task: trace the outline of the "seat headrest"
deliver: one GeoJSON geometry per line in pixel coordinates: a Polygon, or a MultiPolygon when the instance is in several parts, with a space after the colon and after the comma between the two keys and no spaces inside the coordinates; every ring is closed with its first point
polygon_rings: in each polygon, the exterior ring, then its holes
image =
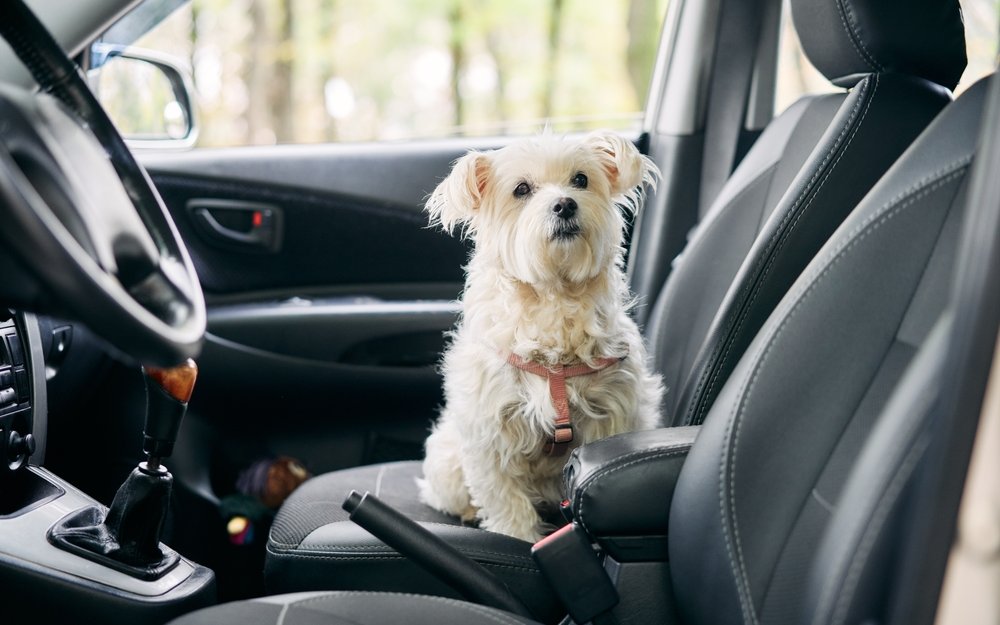
{"type": "Polygon", "coordinates": [[[958,0],[791,0],[792,17],[805,54],[817,69],[834,84],[844,87],[851,87],[867,74],[878,72],[898,72],[925,78],[949,89],[956,86],[967,64],[963,16],[958,0]]]}

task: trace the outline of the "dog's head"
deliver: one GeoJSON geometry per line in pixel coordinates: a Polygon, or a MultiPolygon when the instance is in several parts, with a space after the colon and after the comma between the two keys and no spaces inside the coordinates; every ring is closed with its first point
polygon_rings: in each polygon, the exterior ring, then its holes
{"type": "Polygon", "coordinates": [[[643,197],[643,184],[654,185],[659,173],[654,164],[628,141],[612,133],[598,131],[577,142],[550,136],[521,140],[495,152],[471,152],[457,161],[450,175],[435,189],[426,206],[433,224],[474,238],[477,258],[500,263],[503,269],[520,281],[535,285],[587,281],[615,265],[622,243],[625,213],[634,212],[643,197]]]}

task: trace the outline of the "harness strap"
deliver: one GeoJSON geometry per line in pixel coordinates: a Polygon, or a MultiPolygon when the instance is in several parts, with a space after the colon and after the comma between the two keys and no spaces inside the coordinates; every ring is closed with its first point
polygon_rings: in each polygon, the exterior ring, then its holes
{"type": "Polygon", "coordinates": [[[553,437],[545,444],[543,451],[550,456],[560,456],[566,453],[574,437],[574,432],[570,415],[566,383],[566,378],[592,374],[618,363],[627,356],[604,358],[600,358],[595,361],[596,366],[592,367],[584,363],[566,366],[560,364],[550,368],[535,362],[526,360],[512,353],[506,359],[510,365],[527,372],[547,379],[551,399],[556,412],[555,427],[553,437]]]}

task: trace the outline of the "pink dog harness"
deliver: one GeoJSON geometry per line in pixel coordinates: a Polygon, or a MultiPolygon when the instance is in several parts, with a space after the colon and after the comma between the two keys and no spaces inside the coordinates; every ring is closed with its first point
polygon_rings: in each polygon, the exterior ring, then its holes
{"type": "Polygon", "coordinates": [[[609,367],[623,360],[628,356],[603,358],[596,359],[596,368],[583,363],[569,366],[558,364],[552,369],[535,362],[525,360],[515,354],[511,353],[506,360],[509,364],[519,369],[547,379],[551,399],[556,411],[554,436],[545,444],[543,451],[550,456],[560,456],[566,453],[574,437],[573,427],[570,416],[566,384],[566,378],[592,374],[609,367]]]}

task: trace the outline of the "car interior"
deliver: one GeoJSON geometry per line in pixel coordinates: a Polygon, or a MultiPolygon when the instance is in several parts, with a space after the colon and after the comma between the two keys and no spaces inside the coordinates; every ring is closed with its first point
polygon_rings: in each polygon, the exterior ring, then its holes
{"type": "Polygon", "coordinates": [[[0,612],[45,623],[512,623],[526,624],[997,623],[1000,570],[1000,484],[974,461],[997,434],[996,376],[1000,210],[1000,84],[994,79],[1000,10],[992,1],[989,51],[972,35],[969,2],[946,0],[670,0],[665,9],[642,121],[626,135],[663,173],[628,231],[627,272],[637,304],[632,311],[667,390],[659,429],[623,434],[574,448],[563,470],[562,527],[533,545],[432,509],[417,498],[423,442],[442,402],[439,358],[456,321],[470,242],[429,229],[422,208],[427,194],[466,150],[500,148],[514,138],[504,135],[268,146],[196,147],[197,96],[185,69],[167,55],[131,45],[187,4],[184,0],[9,0],[0,10],[0,395],[0,612]],[[182,131],[165,143],[131,133],[114,118],[102,75],[115,59],[140,61],[165,78],[182,131]],[[821,87],[776,107],[780,43],[794,34],[821,87]],[[963,543],[980,569],[959,569],[963,543]]]}

